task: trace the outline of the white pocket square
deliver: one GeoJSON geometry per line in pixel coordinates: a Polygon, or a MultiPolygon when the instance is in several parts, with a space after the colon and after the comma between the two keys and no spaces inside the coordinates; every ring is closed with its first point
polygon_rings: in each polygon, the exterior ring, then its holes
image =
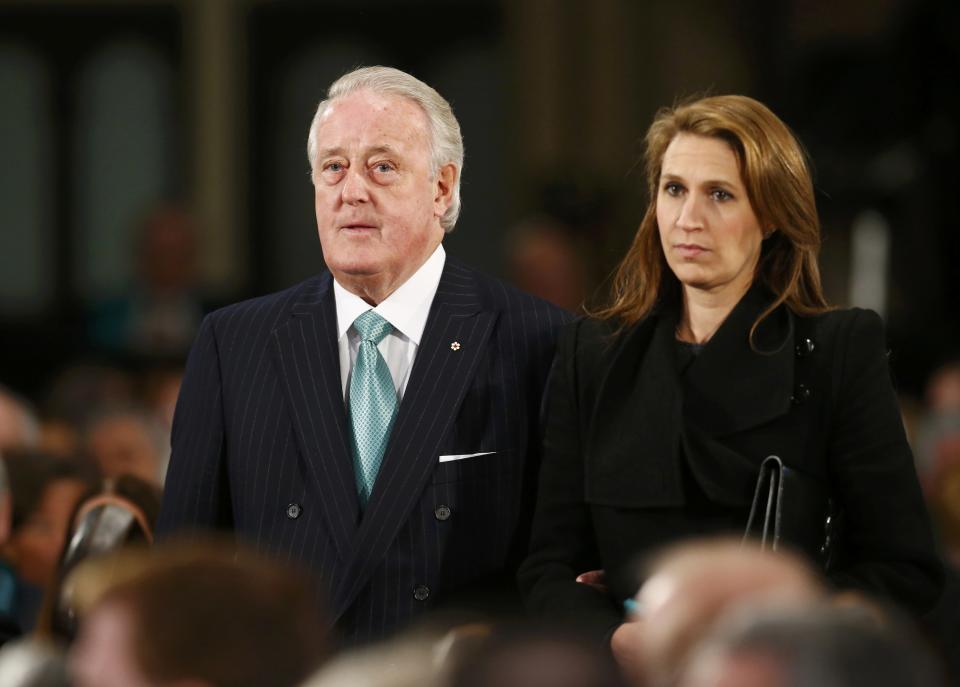
{"type": "Polygon", "coordinates": [[[495,454],[493,450],[488,452],[482,452],[466,454],[459,454],[439,455],[439,461],[440,463],[466,459],[481,456],[495,454]]]}

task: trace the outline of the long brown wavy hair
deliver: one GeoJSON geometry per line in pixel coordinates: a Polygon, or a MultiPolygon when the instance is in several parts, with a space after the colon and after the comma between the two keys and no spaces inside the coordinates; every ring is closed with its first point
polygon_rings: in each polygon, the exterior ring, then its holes
{"type": "Polygon", "coordinates": [[[649,198],[648,206],[631,246],[615,272],[610,304],[593,313],[597,317],[616,320],[625,327],[646,317],[668,292],[679,289],[679,282],[667,265],[659,237],[656,209],[662,162],[667,147],[678,134],[684,133],[721,139],[730,145],[738,162],[739,171],[760,226],[774,228],[775,232],[764,240],[754,279],[759,279],[775,296],[775,300],[758,318],[751,330],[751,338],[758,324],[782,303],[798,314],[811,315],[830,309],[822,291],[817,259],[821,243],[812,179],[804,151],[790,129],[763,104],[746,96],[724,95],[703,98],[659,110],[645,138],[645,167],[649,198]]]}

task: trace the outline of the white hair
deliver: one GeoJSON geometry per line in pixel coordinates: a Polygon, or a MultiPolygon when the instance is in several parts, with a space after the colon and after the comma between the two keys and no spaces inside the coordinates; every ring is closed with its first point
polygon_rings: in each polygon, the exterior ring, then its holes
{"type": "Polygon", "coordinates": [[[312,121],[307,142],[307,153],[312,171],[315,167],[317,152],[317,131],[320,121],[330,104],[336,99],[363,90],[368,90],[378,94],[401,97],[416,103],[426,115],[428,124],[432,173],[436,175],[442,166],[452,163],[458,168],[451,204],[440,220],[441,225],[447,233],[453,229],[460,211],[460,185],[464,156],[464,147],[459,125],[449,103],[433,88],[409,74],[391,67],[373,66],[354,70],[340,77],[329,87],[326,99],[320,102],[312,121]]]}

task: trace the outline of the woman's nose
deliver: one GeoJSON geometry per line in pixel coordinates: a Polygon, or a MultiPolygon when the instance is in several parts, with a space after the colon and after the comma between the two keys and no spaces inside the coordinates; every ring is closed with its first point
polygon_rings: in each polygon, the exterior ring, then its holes
{"type": "Polygon", "coordinates": [[[677,227],[686,231],[694,231],[702,228],[702,214],[700,204],[695,195],[691,193],[685,197],[679,207],[676,222],[677,227]]]}

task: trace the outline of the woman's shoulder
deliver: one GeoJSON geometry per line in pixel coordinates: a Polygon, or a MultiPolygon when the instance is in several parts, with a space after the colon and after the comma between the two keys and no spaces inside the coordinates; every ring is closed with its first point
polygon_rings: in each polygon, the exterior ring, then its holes
{"type": "Polygon", "coordinates": [[[798,328],[810,329],[821,337],[844,340],[850,337],[871,339],[876,338],[881,340],[884,336],[884,327],[883,322],[879,314],[872,310],[854,307],[855,308],[835,308],[813,315],[797,315],[798,328]]]}
{"type": "Polygon", "coordinates": [[[798,344],[807,339],[813,342],[815,348],[837,363],[842,363],[844,370],[853,367],[887,357],[887,342],[884,324],[879,314],[872,310],[860,308],[837,308],[814,315],[797,317],[797,330],[796,337],[798,344]]]}
{"type": "Polygon", "coordinates": [[[652,320],[653,316],[648,317],[634,323],[625,323],[616,319],[582,316],[567,325],[561,335],[561,339],[566,341],[566,346],[569,351],[574,351],[579,354],[594,355],[603,355],[618,347],[622,342],[630,338],[639,330],[644,330],[652,320]]]}

